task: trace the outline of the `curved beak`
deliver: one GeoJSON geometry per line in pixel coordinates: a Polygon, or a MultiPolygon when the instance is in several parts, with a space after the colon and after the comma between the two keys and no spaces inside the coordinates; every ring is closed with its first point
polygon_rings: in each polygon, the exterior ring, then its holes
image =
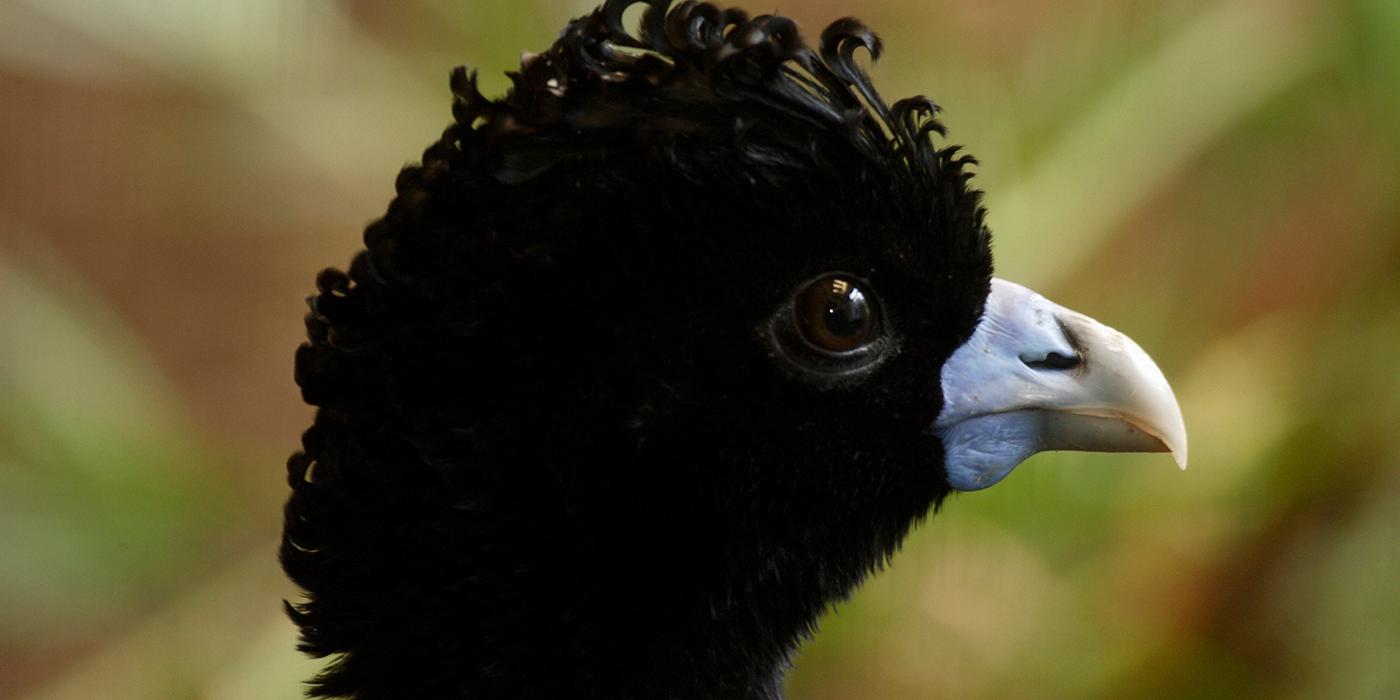
{"type": "Polygon", "coordinates": [[[1054,304],[1032,290],[1001,279],[993,279],[983,317],[972,337],[954,352],[942,369],[943,408],[932,428],[943,439],[949,483],[958,490],[977,490],[997,483],[1022,461],[1037,452],[1055,450],[1122,452],[1169,452],[1181,468],[1187,467],[1187,439],[1183,419],[1173,392],[1159,368],[1143,350],[1127,336],[1084,315],[1054,304]]]}

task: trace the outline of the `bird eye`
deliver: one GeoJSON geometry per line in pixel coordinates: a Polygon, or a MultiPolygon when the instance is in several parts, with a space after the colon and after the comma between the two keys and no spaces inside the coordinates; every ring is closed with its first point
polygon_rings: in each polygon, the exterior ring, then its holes
{"type": "Polygon", "coordinates": [[[830,382],[839,382],[860,377],[897,353],[898,345],[890,319],[885,317],[882,306],[869,281],[842,272],[829,272],[800,285],[763,324],[761,334],[787,366],[798,371],[799,376],[833,386],[830,382]]]}
{"type": "Polygon", "coordinates": [[[872,294],[859,282],[848,276],[835,274],[823,276],[806,286],[795,298],[793,308],[796,325],[802,338],[816,349],[831,353],[846,353],[863,347],[875,338],[879,330],[878,310],[872,294]]]}

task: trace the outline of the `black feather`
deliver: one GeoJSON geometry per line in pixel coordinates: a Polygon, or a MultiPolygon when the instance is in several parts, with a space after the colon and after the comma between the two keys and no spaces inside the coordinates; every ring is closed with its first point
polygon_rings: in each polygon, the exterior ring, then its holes
{"type": "Polygon", "coordinates": [[[879,38],[853,18],[833,23],[813,51],[790,20],[691,2],[648,0],[639,36],[625,31],[621,15],[634,1],[613,1],[568,25],[551,49],[525,62],[504,99],[487,100],[465,68],[451,73],[453,123],[400,178],[386,214],[370,225],[348,271],[323,271],[309,300],[308,341],[296,353],[296,379],[317,417],[291,461],[281,560],[307,599],[288,608],[308,653],[334,658],[312,685],[313,695],[362,698],[775,698],[790,654],[822,612],[892,554],[909,527],[948,493],[937,439],[925,431],[940,408],[939,366],[977,324],[991,271],[988,235],[965,157],[931,139],[944,134],[932,102],[918,97],[887,107],[856,60],[859,48],[879,56],[879,38]],[[852,379],[808,373],[785,362],[766,332],[802,282],[833,270],[859,276],[880,294],[890,346],[879,364],[852,379]]]}

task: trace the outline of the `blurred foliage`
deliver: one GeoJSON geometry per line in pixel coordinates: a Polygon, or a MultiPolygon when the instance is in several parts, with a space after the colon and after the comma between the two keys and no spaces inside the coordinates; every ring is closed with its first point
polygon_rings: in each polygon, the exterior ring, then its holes
{"type": "MultiPolygon", "coordinates": [[[[927,92],[944,105],[953,137],[980,157],[1000,273],[1122,328],[1152,352],[1176,386],[1192,437],[1192,469],[1179,474],[1161,456],[1039,455],[994,489],[953,498],[886,571],[833,613],[798,659],[789,686],[794,699],[1151,696],[1400,697],[1400,374],[1392,366],[1400,328],[1400,4],[1390,0],[1192,0],[1177,3],[893,1],[867,8],[825,0],[783,8],[812,33],[832,18],[857,13],[883,33],[888,55],[872,70],[887,96],[927,92]]],[[[313,664],[299,658],[277,600],[294,594],[274,566],[284,459],[309,417],[290,381],[290,358],[314,270],[349,259],[363,225],[387,203],[395,173],[449,121],[446,70],[462,62],[481,69],[483,88],[499,93],[521,50],[542,48],[587,2],[428,1],[330,3],[19,0],[0,4],[0,414],[0,698],[294,698],[313,664]]]]}

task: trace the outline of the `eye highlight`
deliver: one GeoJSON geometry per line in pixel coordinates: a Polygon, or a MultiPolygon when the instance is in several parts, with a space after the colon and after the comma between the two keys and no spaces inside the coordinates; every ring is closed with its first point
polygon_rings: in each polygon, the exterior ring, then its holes
{"type": "Polygon", "coordinates": [[[867,345],[878,333],[879,317],[875,299],[859,282],[848,276],[834,274],[821,277],[808,285],[794,298],[794,320],[802,338],[816,349],[831,353],[846,353],[867,345]]]}

